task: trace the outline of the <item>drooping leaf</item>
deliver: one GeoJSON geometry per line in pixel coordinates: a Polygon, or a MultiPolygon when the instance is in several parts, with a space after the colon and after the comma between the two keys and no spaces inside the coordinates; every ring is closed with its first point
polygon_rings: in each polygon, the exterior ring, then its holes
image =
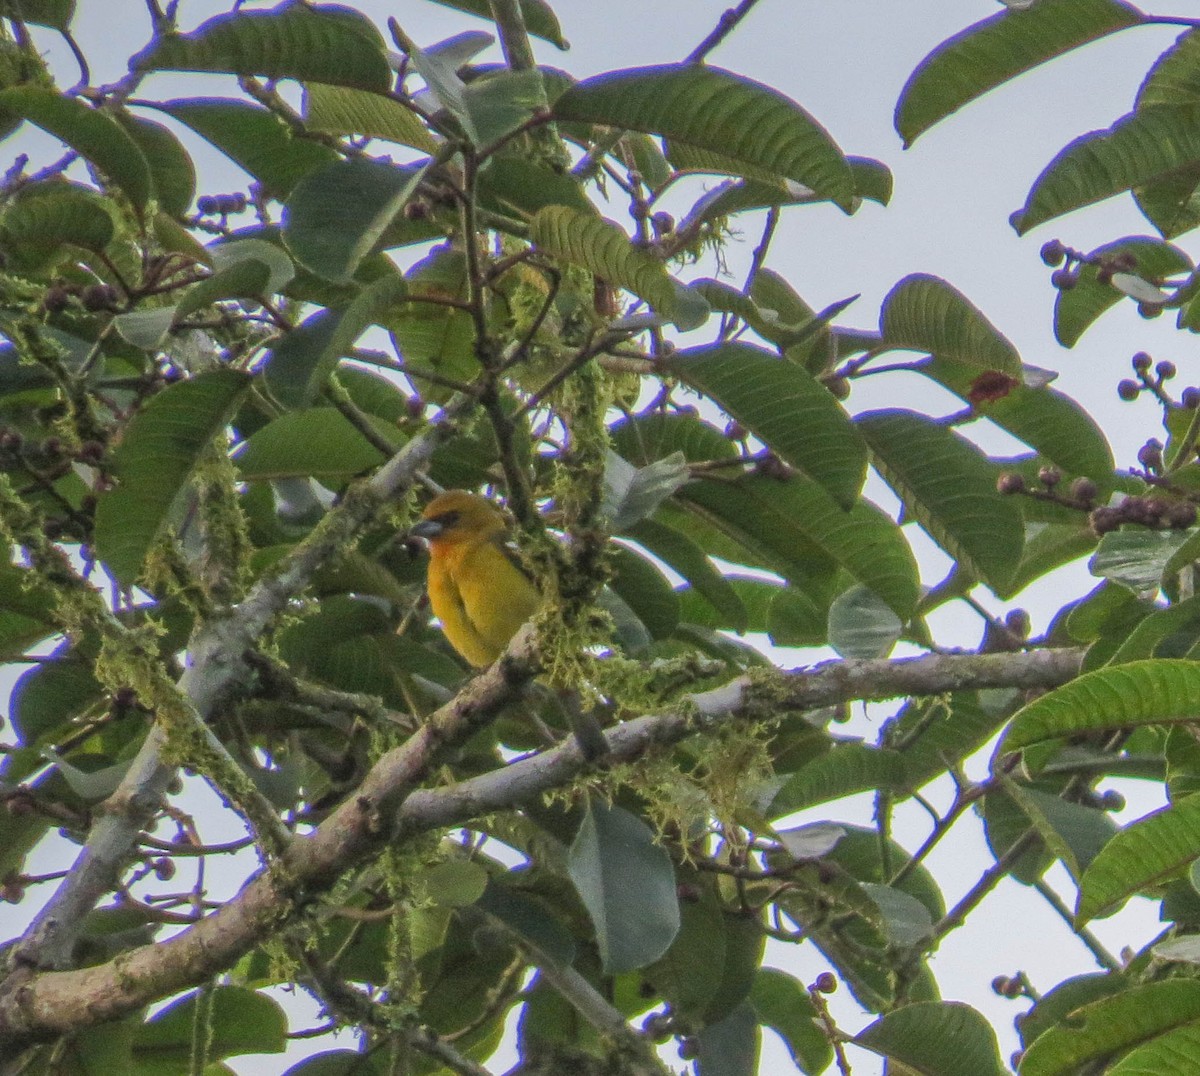
{"type": "Polygon", "coordinates": [[[212,72],[343,85],[385,94],[391,85],[391,74],[380,34],[366,17],[346,6],[334,4],[313,5],[287,0],[272,9],[234,12],[213,17],[188,34],[168,34],[137,58],[137,69],[212,72]]]}
{"type": "Polygon", "coordinates": [[[828,617],[828,636],[830,645],[843,658],[877,658],[887,656],[901,635],[903,624],[892,609],[873,591],[860,584],[846,590],[836,598],[830,607],[828,617]]]}
{"type": "Polygon", "coordinates": [[[1020,377],[1021,359],[1015,348],[963,295],[940,278],[924,274],[913,274],[900,281],[885,298],[881,309],[880,330],[884,342],[891,347],[927,352],[939,359],[974,368],[979,371],[994,370],[1020,377]]]}
{"type": "Polygon", "coordinates": [[[803,984],[790,975],[774,968],[763,968],[757,973],[750,998],[750,1002],[760,1023],[776,1032],[784,1042],[793,1061],[802,1073],[813,1074],[824,1072],[833,1060],[832,1046],[816,1024],[816,1008],[803,984]]]}
{"type": "Polygon", "coordinates": [[[959,1076],[967,1072],[984,1076],[1003,1076],[1006,1070],[1001,1060],[995,1033],[982,1015],[969,1006],[955,1002],[920,1002],[902,1007],[886,1014],[855,1036],[855,1043],[926,1076],[959,1076]]]}
{"type": "Polygon", "coordinates": [[[919,589],[913,554],[899,529],[885,514],[866,501],[858,501],[849,512],[842,510],[819,485],[798,475],[783,481],[761,476],[748,476],[732,483],[705,479],[685,486],[677,495],[750,548],[764,552],[778,571],[805,591],[813,585],[828,590],[831,580],[827,565],[831,562],[841,564],[856,580],[876,592],[901,618],[908,618],[915,606],[919,589]]]}
{"type": "Polygon", "coordinates": [[[1028,1046],[1021,1063],[1022,1076],[1070,1076],[1086,1069],[1091,1061],[1108,1058],[1143,1043],[1151,1042],[1168,1031],[1196,1022],[1200,1015],[1200,984],[1193,981],[1169,980],[1128,986],[1119,993],[1075,1008],[1067,1018],[1049,1028],[1028,1046]]]}
{"type": "Polygon", "coordinates": [[[674,871],[666,850],[655,842],[652,831],[639,818],[619,807],[590,801],[568,857],[568,872],[592,920],[603,965],[610,974],[633,970],[653,963],[667,950],[681,926],[674,871]],[[637,885],[628,884],[631,878],[637,878],[637,885]]]}
{"type": "Polygon", "coordinates": [[[352,159],[337,161],[304,177],[293,189],[286,204],[283,237],[296,259],[318,275],[337,283],[350,283],[361,263],[414,194],[425,173],[426,168],[400,168],[370,160],[352,159]]]}
{"type": "Polygon", "coordinates": [[[743,1001],[740,1005],[718,1022],[704,1026],[697,1037],[698,1041],[697,1073],[701,1076],[748,1076],[757,1071],[761,1036],[755,1011],[750,1003],[743,1001]]]}
{"type": "Polygon", "coordinates": [[[189,127],[227,156],[265,187],[267,194],[279,199],[286,198],[298,181],[311,172],[338,159],[332,148],[314,141],[295,138],[279,118],[265,108],[236,100],[216,98],[191,98],[161,102],[154,106],[189,127]]]}
{"type": "Polygon", "coordinates": [[[310,406],[326,383],[339,359],[346,355],[360,335],[405,296],[408,287],[403,277],[397,273],[392,276],[382,278],[364,289],[345,311],[322,310],[291,331],[273,348],[265,370],[265,380],[273,395],[288,407],[310,406]]]}
{"type": "Polygon", "coordinates": [[[139,211],[145,207],[153,192],[153,182],[149,164],[137,143],[116,120],[106,113],[88,106],[79,97],[68,97],[43,86],[25,85],[0,91],[0,118],[15,117],[27,120],[63,142],[90,162],[121,189],[139,211]]]}
{"type": "Polygon", "coordinates": [[[1080,136],[1060,152],[1036,179],[1023,207],[1011,220],[1019,235],[1065,213],[1142,185],[1200,160],[1200,105],[1175,108],[1161,107],[1130,113],[1108,128],[1080,136]]]}
{"type": "Polygon", "coordinates": [[[1154,594],[1162,585],[1164,571],[1188,539],[1187,531],[1175,530],[1159,531],[1140,528],[1128,530],[1112,531],[1105,534],[1089,564],[1092,574],[1115,582],[1139,595],[1154,594]]]}
{"type": "Polygon", "coordinates": [[[1021,554],[1024,526],[1015,503],[996,492],[994,470],[978,450],[959,435],[910,411],[890,410],[863,414],[856,422],[871,448],[873,463],[916,520],[957,561],[999,593],[1007,593],[1021,554]]]}
{"type": "MultiPolygon", "coordinates": [[[[1121,293],[1109,284],[1100,282],[1098,265],[1089,262],[1079,266],[1077,282],[1072,288],[1058,291],[1055,298],[1054,321],[1055,338],[1065,347],[1073,347],[1087,329],[1105,312],[1121,301],[1121,293]]],[[[1102,260],[1119,255],[1132,256],[1136,261],[1135,272],[1156,279],[1191,271],[1192,261],[1184,251],[1153,237],[1133,236],[1105,244],[1090,253],[1089,257],[1102,260]]]]}
{"type": "Polygon", "coordinates": [[[171,385],[149,401],[131,422],[112,459],[117,485],[100,496],[97,507],[94,542],[97,554],[124,585],[132,585],[140,573],[145,556],[169,521],[171,508],[202,456],[228,421],[249,385],[248,376],[226,368],[205,373],[171,385]]]}
{"type": "Polygon", "coordinates": [[[1088,732],[1152,724],[1168,724],[1191,719],[1200,707],[1200,662],[1178,659],[1158,659],[1105,667],[1086,674],[1039,697],[1019,710],[997,749],[1000,754],[1018,750],[1043,741],[1088,732]]]}
{"type": "Polygon", "coordinates": [[[662,262],[648,254],[633,247],[625,233],[615,224],[591,213],[559,205],[552,205],[539,210],[530,221],[530,239],[540,249],[571,264],[585,268],[614,286],[627,290],[645,301],[656,311],[670,318],[676,306],[675,285],[662,262]]]}
{"type": "Polygon", "coordinates": [[[707,65],[677,64],[609,72],[576,84],[556,100],[553,110],[557,118],[593,123],[662,135],[671,142],[687,143],[769,171],[802,184],[849,212],[854,198],[854,182],[848,162],[826,131],[796,103],[762,84],[707,65]]]}
{"type": "Polygon", "coordinates": [[[617,453],[610,451],[606,456],[602,510],[612,532],[619,533],[626,531],[655,512],[660,505],[690,479],[690,471],[682,453],[678,451],[639,468],[634,466],[617,453]]]}
{"type": "Polygon", "coordinates": [[[36,256],[54,250],[64,243],[95,252],[103,251],[115,236],[115,224],[107,199],[86,187],[64,182],[51,182],[29,186],[8,205],[0,217],[0,240],[9,256],[19,255],[26,246],[36,256]]]}
{"type": "Polygon", "coordinates": [[[1200,856],[1200,794],[1192,794],[1142,818],[1117,832],[1090,864],[1080,880],[1076,921],[1081,924],[1116,910],[1130,897],[1182,872],[1200,856]]]}
{"type": "Polygon", "coordinates": [[[180,217],[189,209],[196,192],[196,178],[195,167],[187,151],[176,135],[163,124],[123,111],[116,114],[116,118],[140,148],[150,168],[155,196],[162,211],[173,217],[180,217]]]}
{"type": "Polygon", "coordinates": [[[314,82],[305,86],[304,119],[306,128],[313,131],[341,135],[359,135],[405,145],[431,155],[437,150],[436,142],[412,110],[387,97],[364,90],[343,86],[334,86],[314,82]]]}
{"type": "Polygon", "coordinates": [[[243,986],[219,985],[186,996],[174,1002],[138,1028],[133,1039],[133,1055],[138,1065],[155,1066],[159,1072],[176,1071],[176,1066],[190,1064],[196,1028],[199,1019],[207,1029],[208,1056],[212,1061],[247,1053],[283,1053],[286,1043],[287,1019],[279,1003],[267,995],[243,986]]]}
{"type": "Polygon", "coordinates": [[[661,572],[650,560],[628,548],[618,544],[611,554],[612,576],[608,585],[638,619],[652,640],[669,638],[679,621],[679,598],[661,572]]]}
{"type": "Polygon", "coordinates": [[[834,500],[847,510],[855,503],[866,475],[867,447],[833,395],[802,368],[761,349],[737,342],[683,350],[671,358],[670,369],[719,405],[788,462],[800,468],[826,490],[834,500]]]}
{"type": "Polygon", "coordinates": [[[1132,5],[1116,0],[1040,0],[1022,10],[1012,10],[986,18],[943,42],[918,65],[901,92],[895,115],[895,128],[908,145],[931,126],[989,90],[1048,60],[1113,32],[1139,23],[1143,17],[1132,5]]]}
{"type": "MultiPolygon", "coordinates": [[[[563,37],[559,23],[550,5],[543,0],[520,0],[520,7],[525,26],[529,33],[552,43],[561,50],[566,50],[570,43],[563,37]]],[[[493,17],[487,0],[433,0],[441,5],[489,19],[493,17]]]]}

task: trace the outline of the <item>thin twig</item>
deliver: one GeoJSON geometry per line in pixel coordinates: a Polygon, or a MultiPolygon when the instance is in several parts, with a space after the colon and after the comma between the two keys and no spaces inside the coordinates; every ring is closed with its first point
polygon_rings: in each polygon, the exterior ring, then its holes
{"type": "Polygon", "coordinates": [[[684,62],[699,64],[734,30],[740,21],[746,17],[759,0],[743,0],[740,4],[723,12],[714,28],[706,37],[686,58],[684,62]]]}

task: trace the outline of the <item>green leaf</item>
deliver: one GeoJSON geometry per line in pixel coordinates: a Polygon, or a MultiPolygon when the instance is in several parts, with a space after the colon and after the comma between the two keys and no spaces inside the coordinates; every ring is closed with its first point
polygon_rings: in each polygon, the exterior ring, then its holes
{"type": "Polygon", "coordinates": [[[793,774],[774,796],[763,813],[767,818],[776,819],[821,804],[860,792],[885,789],[899,791],[905,787],[906,773],[903,756],[899,752],[871,747],[857,742],[846,742],[837,745],[793,774]]]}
{"type": "Polygon", "coordinates": [[[96,552],[123,585],[132,585],[139,575],[145,556],[167,525],[173,505],[199,461],[231,417],[251,381],[246,375],[229,369],[217,369],[174,384],[153,397],[131,421],[113,457],[113,470],[119,484],[101,495],[97,507],[94,541],[96,552]]]}
{"type": "Polygon", "coordinates": [[[996,710],[980,705],[979,692],[957,692],[947,698],[909,701],[888,725],[884,744],[902,745],[907,788],[914,790],[946,772],[948,767],[963,760],[985,745],[1009,716],[1005,709],[996,710]]]}
{"type": "Polygon", "coordinates": [[[888,1013],[867,1027],[854,1038],[855,1043],[925,1076],[962,1076],[965,1072],[977,1076],[1004,1076],[1006,1069],[1000,1058],[995,1033],[982,1015],[968,1005],[954,1002],[922,1002],[908,1005],[888,1013]]]}
{"type": "MultiPolygon", "coordinates": [[[[1072,288],[1057,291],[1054,312],[1054,333],[1059,343],[1066,347],[1073,347],[1087,329],[1106,311],[1122,300],[1122,293],[1099,279],[1099,266],[1090,262],[1079,265],[1077,282],[1072,288]]],[[[1105,244],[1090,253],[1088,259],[1105,259],[1122,253],[1136,258],[1136,273],[1152,280],[1192,271],[1191,258],[1179,248],[1152,237],[1131,236],[1105,244]]]]}
{"type": "Polygon", "coordinates": [[[472,140],[480,147],[489,146],[516,131],[530,119],[536,111],[547,108],[548,104],[540,70],[536,69],[517,71],[502,68],[474,79],[463,87],[462,100],[472,140]]]}
{"type": "Polygon", "coordinates": [[[103,252],[115,235],[115,224],[107,199],[88,188],[65,182],[50,182],[28,186],[4,210],[0,218],[0,241],[10,255],[18,248],[27,245],[40,254],[66,243],[95,252],[103,252]]]}
{"type": "Polygon", "coordinates": [[[741,634],[747,630],[748,621],[746,608],[734,587],[719,571],[700,546],[679,529],[653,519],[642,519],[631,527],[625,529],[624,533],[684,578],[695,593],[707,601],[721,618],[721,622],[741,634]]]}
{"type": "Polygon", "coordinates": [[[369,254],[417,190],[427,167],[403,168],[363,159],[337,161],[304,177],[291,192],[285,208],[283,238],[299,262],[322,277],[338,283],[350,283],[362,260],[369,254]]]}
{"type": "Polygon", "coordinates": [[[134,1059],[138,1065],[155,1066],[158,1072],[174,1071],[177,1064],[190,1064],[197,1027],[204,1027],[208,1046],[207,1055],[211,1061],[242,1054],[281,1053],[286,1049],[287,1019],[279,1003],[267,995],[241,986],[220,985],[186,995],[158,1013],[138,1029],[133,1040],[134,1059]]]}
{"type": "Polygon", "coordinates": [[[1200,1024],[1193,1023],[1173,1029],[1156,1037],[1153,1041],[1133,1050],[1107,1070],[1106,1076],[1190,1076],[1196,1057],[1200,1055],[1200,1024]]]}
{"type": "Polygon", "coordinates": [[[212,251],[218,266],[212,274],[184,292],[172,318],[173,324],[179,324],[184,318],[221,300],[234,299],[253,299],[260,302],[277,293],[288,283],[295,273],[290,260],[276,247],[264,241],[251,239],[219,246],[212,251]]]}
{"type": "Polygon", "coordinates": [[[856,422],[872,451],[874,464],[911,514],[949,555],[1001,595],[1007,593],[1022,552],[1024,526],[1017,505],[996,491],[994,470],[978,449],[955,432],[911,411],[887,410],[860,415],[856,422]]]}
{"type": "Polygon", "coordinates": [[[329,147],[313,141],[295,138],[283,122],[267,109],[241,101],[216,98],[190,98],[163,102],[153,106],[187,126],[231,159],[264,187],[268,195],[280,199],[286,198],[296,184],[309,173],[338,159],[337,154],[329,147]]]}
{"type": "Polygon", "coordinates": [[[828,637],[830,646],[843,658],[877,658],[886,656],[898,640],[903,628],[903,623],[875,592],[861,585],[854,585],[838,596],[830,607],[828,615],[828,637]]]}
{"type": "Polygon", "coordinates": [[[1072,802],[1040,789],[1010,781],[1005,784],[1005,790],[1028,820],[1050,854],[1061,860],[1071,876],[1076,881],[1114,834],[1115,824],[1106,813],[1096,808],[1072,802]]]}
{"type": "Polygon", "coordinates": [[[1158,531],[1140,528],[1108,532],[1102,537],[1095,553],[1089,562],[1091,574],[1111,580],[1139,595],[1152,594],[1158,591],[1163,581],[1163,574],[1175,555],[1188,539],[1187,531],[1175,530],[1158,531]]]}
{"type": "Polygon", "coordinates": [[[921,371],[963,399],[979,415],[988,419],[1035,449],[1045,461],[1055,464],[1067,475],[1084,475],[1094,478],[1102,491],[1110,491],[1115,464],[1105,434],[1089,413],[1071,398],[1047,385],[1032,386],[1015,379],[990,392],[987,381],[977,376],[979,371],[958,364],[934,360],[924,365],[921,371]]]}
{"type": "Polygon", "coordinates": [[[49,88],[27,85],[0,91],[0,117],[20,117],[53,135],[90,162],[126,195],[139,212],[144,209],[154,191],[150,166],[137,143],[116,120],[106,113],[87,105],[79,98],[65,96],[49,88]]]}
{"type": "MultiPolygon", "coordinates": [[[[549,41],[561,50],[569,49],[569,42],[563,37],[559,23],[550,5],[543,0],[519,0],[522,16],[527,30],[530,34],[549,41]]],[[[438,4],[492,20],[492,10],[487,0],[433,0],[438,4]]]]}
{"type": "Polygon", "coordinates": [[[1090,1067],[1089,1062],[1106,1059],[1140,1044],[1153,1041],[1166,1032],[1196,1022],[1200,1017],[1200,982],[1171,980],[1126,987],[1121,993],[1077,1007],[1062,1021],[1052,1026],[1027,1047],[1021,1062],[1021,1076],[1071,1076],[1090,1067]]]}
{"type": "Polygon", "coordinates": [[[758,1022],[776,1032],[784,1042],[794,1063],[801,1072],[814,1076],[825,1071],[833,1061],[832,1046],[819,1027],[817,1010],[803,984],[790,975],[773,968],[761,968],[756,976],[750,997],[758,1022]]]}
{"type": "Polygon", "coordinates": [[[881,307],[880,331],[884,341],[889,347],[926,352],[939,359],[964,365],[979,371],[997,370],[1019,378],[1021,371],[1021,359],[1014,346],[960,293],[940,278],[924,274],[912,274],[897,283],[885,298],[881,307]]]}
{"type": "Polygon", "coordinates": [[[842,510],[819,485],[798,475],[783,480],[753,475],[734,482],[704,480],[690,483],[677,494],[750,548],[763,551],[780,573],[803,589],[813,582],[826,589],[832,581],[826,566],[830,560],[843,566],[857,581],[875,591],[902,619],[910,616],[918,598],[919,584],[914,557],[899,528],[875,506],[861,500],[848,512],[842,510]]]}
{"type": "Polygon", "coordinates": [[[173,218],[180,217],[188,211],[196,192],[196,173],[190,155],[174,133],[163,124],[123,111],[114,115],[140,148],[150,168],[155,196],[161,210],[173,218]]]}
{"type": "Polygon", "coordinates": [[[1142,21],[1143,16],[1131,5],[1115,0],[1040,0],[1024,10],[1010,10],[984,19],[942,43],[918,65],[902,90],[896,110],[895,127],[907,146],[925,130],[991,89],[1040,64],[1077,47],[1142,21]]]}
{"type": "Polygon", "coordinates": [[[863,890],[875,903],[879,909],[888,940],[892,945],[903,948],[911,948],[931,937],[934,925],[932,917],[927,907],[918,899],[899,889],[886,885],[864,882],[860,884],[863,890]]]}
{"type": "Polygon", "coordinates": [[[568,174],[556,172],[527,157],[506,154],[493,156],[479,177],[478,188],[481,206],[495,213],[527,219],[549,205],[564,205],[579,211],[594,214],[596,210],[580,183],[568,174]]]}
{"type": "Polygon", "coordinates": [[[273,347],[265,369],[265,380],[272,394],[284,405],[291,408],[309,406],[324,387],[339,360],[351,350],[355,342],[370,325],[382,319],[407,292],[407,283],[399,273],[385,277],[364,288],[345,311],[321,310],[286,335],[273,347]]]}
{"type": "Polygon", "coordinates": [[[1023,208],[1013,215],[1012,223],[1019,234],[1073,210],[1145,184],[1165,174],[1200,161],[1200,106],[1174,108],[1158,107],[1128,114],[1109,128],[1080,136],[1059,153],[1036,179],[1023,208]]]}
{"type": "Polygon", "coordinates": [[[639,818],[619,807],[591,801],[568,854],[568,873],[592,920],[603,966],[610,975],[647,966],[666,952],[679,929],[680,920],[674,872],[669,855],[654,839],[653,833],[639,818]]]}
{"type": "Polygon", "coordinates": [[[0,0],[0,16],[9,18],[18,17],[28,24],[48,26],[61,31],[66,31],[75,12],[75,0],[0,0]]]}
{"type": "Polygon", "coordinates": [[[571,86],[554,103],[555,117],[662,135],[673,143],[684,143],[712,151],[805,185],[820,197],[830,199],[848,213],[852,208],[855,190],[849,163],[827,132],[797,104],[767,86],[708,65],[678,64],[611,71],[571,86]]]}
{"type": "Polygon", "coordinates": [[[1110,914],[1120,908],[1128,898],[1179,874],[1200,856],[1200,794],[1192,794],[1133,823],[1117,832],[1086,869],[1080,882],[1076,920],[1078,924],[1110,914]]]}
{"type": "Polygon", "coordinates": [[[1082,733],[1148,725],[1171,724],[1192,719],[1200,707],[1200,662],[1178,659],[1154,659],[1101,668],[1086,674],[1034,700],[1018,711],[997,749],[997,757],[1048,740],[1067,737],[1082,733]]]}
{"type": "MultiPolygon", "coordinates": [[[[292,477],[313,477],[327,485],[336,486],[379,465],[385,458],[340,412],[330,406],[292,411],[284,414],[253,434],[239,449],[235,462],[243,478],[250,480],[273,480],[292,477]]],[[[371,422],[380,436],[399,443],[399,432],[395,426],[372,416],[371,422]]]]}
{"type": "Polygon", "coordinates": [[[698,1036],[698,1049],[697,1076],[753,1076],[757,1072],[761,1036],[755,1012],[751,1004],[744,1001],[720,1021],[703,1027],[698,1036]]]}
{"type": "Polygon", "coordinates": [[[1200,596],[1194,596],[1170,606],[1160,609],[1141,620],[1127,636],[1109,660],[1114,665],[1158,656],[1169,657],[1183,657],[1200,638],[1200,596]]]}
{"type": "Polygon", "coordinates": [[[655,512],[660,505],[690,479],[690,471],[682,453],[678,451],[639,468],[634,466],[617,453],[608,451],[605,464],[603,501],[601,509],[611,532],[621,534],[655,512]]]}
{"type": "Polygon", "coordinates": [[[669,318],[676,304],[675,284],[662,263],[648,253],[634,248],[626,234],[617,225],[590,212],[553,204],[540,210],[530,220],[530,240],[544,252],[586,269],[614,286],[627,290],[645,301],[656,311],[669,318]]]}
{"type": "Polygon", "coordinates": [[[412,111],[390,98],[363,90],[347,87],[312,83],[305,86],[304,107],[304,123],[308,130],[327,134],[364,136],[408,146],[431,155],[436,152],[437,145],[430,133],[412,111]]]}
{"type": "Polygon", "coordinates": [[[660,571],[646,558],[618,544],[611,554],[613,574],[609,585],[638,618],[652,639],[664,639],[671,635],[679,621],[679,598],[660,571]]]}
{"type": "Polygon", "coordinates": [[[825,489],[838,504],[848,511],[857,499],[866,475],[867,445],[832,394],[801,367],[748,344],[728,343],[684,350],[672,356],[668,367],[686,382],[711,399],[787,461],[805,472],[825,489]]]}
{"type": "Polygon", "coordinates": [[[135,71],[172,70],[224,73],[348,86],[383,94],[389,91],[392,79],[382,39],[369,19],[350,8],[336,4],[314,5],[287,0],[273,9],[235,12],[210,18],[189,35],[169,34],[137,58],[135,71]]]}

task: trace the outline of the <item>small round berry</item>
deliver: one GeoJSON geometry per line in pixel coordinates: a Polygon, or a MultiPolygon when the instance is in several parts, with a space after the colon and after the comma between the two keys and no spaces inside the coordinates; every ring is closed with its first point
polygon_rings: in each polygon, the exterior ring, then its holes
{"type": "Polygon", "coordinates": [[[1168,380],[1175,377],[1177,373],[1177,368],[1175,364],[1169,360],[1163,360],[1156,364],[1155,369],[1156,375],[1162,380],[1168,380]]]}
{"type": "Polygon", "coordinates": [[[1046,266],[1053,267],[1061,265],[1066,256],[1066,248],[1060,240],[1054,239],[1043,244],[1040,250],[1040,257],[1046,266]]]}
{"type": "Polygon", "coordinates": [[[1115,789],[1107,789],[1102,792],[1099,802],[1102,809],[1108,811],[1120,811],[1124,809],[1126,805],[1126,799],[1123,794],[1115,789]]]}
{"type": "Polygon", "coordinates": [[[1011,634],[1020,639],[1027,639],[1031,630],[1031,620],[1029,614],[1026,610],[1018,608],[1010,611],[1005,615],[1004,622],[1006,628],[1011,634]]]}
{"type": "Polygon", "coordinates": [[[1145,319],[1153,319],[1159,317],[1163,312],[1163,306],[1159,303],[1138,302],[1137,309],[1139,315],[1145,319]]]}
{"type": "Polygon", "coordinates": [[[1197,517],[1197,509],[1195,505],[1189,502],[1178,502],[1171,507],[1164,517],[1165,522],[1174,529],[1187,529],[1196,523],[1197,517]]]}
{"type": "Polygon", "coordinates": [[[745,427],[735,420],[731,420],[726,426],[724,432],[724,436],[730,440],[741,441],[746,439],[748,432],[745,427]]]}
{"type": "Polygon", "coordinates": [[[166,857],[160,857],[154,861],[153,866],[154,873],[157,878],[162,881],[167,881],[174,877],[176,870],[175,863],[170,859],[166,857]]]}
{"type": "Polygon", "coordinates": [[[826,971],[820,974],[813,983],[812,989],[823,994],[831,994],[836,992],[838,984],[836,976],[832,972],[826,971]]]}
{"type": "Polygon", "coordinates": [[[1180,403],[1183,408],[1190,410],[1194,410],[1200,406],[1200,388],[1192,387],[1188,387],[1181,393],[1180,403]]]}
{"type": "Polygon", "coordinates": [[[1145,372],[1149,370],[1153,361],[1151,356],[1146,351],[1139,351],[1133,355],[1131,362],[1134,370],[1140,372],[1145,372]]]}
{"type": "Polygon", "coordinates": [[[699,1040],[695,1037],[688,1037],[681,1040],[678,1049],[678,1055],[683,1060],[691,1060],[696,1058],[699,1054],[699,1040]]]}
{"type": "Polygon", "coordinates": [[[1071,495],[1076,501],[1086,504],[1090,504],[1098,494],[1098,488],[1095,482],[1087,477],[1080,477],[1073,481],[1070,488],[1071,495]]]}
{"type": "Polygon", "coordinates": [[[991,983],[991,988],[995,994],[1003,996],[1008,987],[1010,981],[1009,977],[1002,975],[995,976],[991,983]]]}
{"type": "Polygon", "coordinates": [[[1138,383],[1130,379],[1122,379],[1117,386],[1117,393],[1120,399],[1127,402],[1131,402],[1137,399],[1141,389],[1138,383]]]}
{"type": "Polygon", "coordinates": [[[1051,465],[1046,465],[1039,469],[1038,476],[1040,482],[1050,490],[1059,484],[1062,478],[1062,473],[1058,468],[1051,465]]]}
{"type": "Polygon", "coordinates": [[[1051,282],[1054,287],[1061,291],[1067,291],[1071,290],[1078,284],[1079,278],[1078,273],[1070,269],[1062,268],[1056,270],[1051,276],[1051,282]]]}
{"type": "Polygon", "coordinates": [[[1123,521],[1124,515],[1120,510],[1110,507],[1101,507],[1092,511],[1089,520],[1092,531],[1098,536],[1117,530],[1123,521]]]}
{"type": "Polygon", "coordinates": [[[997,480],[997,490],[1002,494],[1016,494],[1024,492],[1026,488],[1025,478],[1020,474],[1013,472],[1006,472],[1001,474],[997,480]]]}

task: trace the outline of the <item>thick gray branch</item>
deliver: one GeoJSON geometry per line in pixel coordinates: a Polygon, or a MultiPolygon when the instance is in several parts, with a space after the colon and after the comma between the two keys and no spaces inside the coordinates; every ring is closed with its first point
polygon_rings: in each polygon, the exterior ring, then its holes
{"type": "MultiPolygon", "coordinates": [[[[253,647],[272,621],[294,597],[301,593],[317,568],[349,546],[361,529],[389,499],[409,487],[439,444],[453,432],[453,420],[475,402],[469,397],[456,397],[430,427],[410,441],[363,486],[349,493],[345,501],[273,572],[266,574],[230,615],[200,624],[189,644],[190,663],[177,684],[201,723],[207,721],[236,687],[247,680],[245,653],[253,647]]],[[[91,909],[117,882],[139,834],[161,805],[176,768],[161,761],[168,733],[158,724],[147,737],[118,788],[101,807],[86,844],[69,874],[24,934],[13,954],[14,963],[53,968],[68,964],[80,924],[91,909]]]]}
{"type": "MultiPolygon", "coordinates": [[[[131,950],[103,965],[72,971],[37,972],[29,967],[17,970],[0,994],[0,1056],[22,1045],[123,1016],[148,1003],[204,981],[235,963],[243,954],[294,919],[306,903],[328,891],[342,873],[400,837],[464,823],[485,813],[517,806],[570,781],[588,765],[573,741],[445,789],[413,789],[438,758],[440,747],[481,724],[514,699],[533,668],[532,629],[521,631],[502,660],[473,680],[408,742],[381,758],[357,791],[310,836],[295,839],[280,865],[251,879],[238,896],[212,915],[168,941],[131,950]]],[[[764,688],[746,677],[689,698],[687,707],[622,723],[605,733],[613,761],[634,759],[655,745],[675,743],[696,730],[764,716],[764,698],[772,698],[780,710],[814,708],[852,700],[935,695],[950,691],[992,687],[1049,690],[1078,674],[1081,650],[1061,649],[1016,654],[942,655],[896,660],[835,662],[779,674],[776,682],[764,688]]]]}

